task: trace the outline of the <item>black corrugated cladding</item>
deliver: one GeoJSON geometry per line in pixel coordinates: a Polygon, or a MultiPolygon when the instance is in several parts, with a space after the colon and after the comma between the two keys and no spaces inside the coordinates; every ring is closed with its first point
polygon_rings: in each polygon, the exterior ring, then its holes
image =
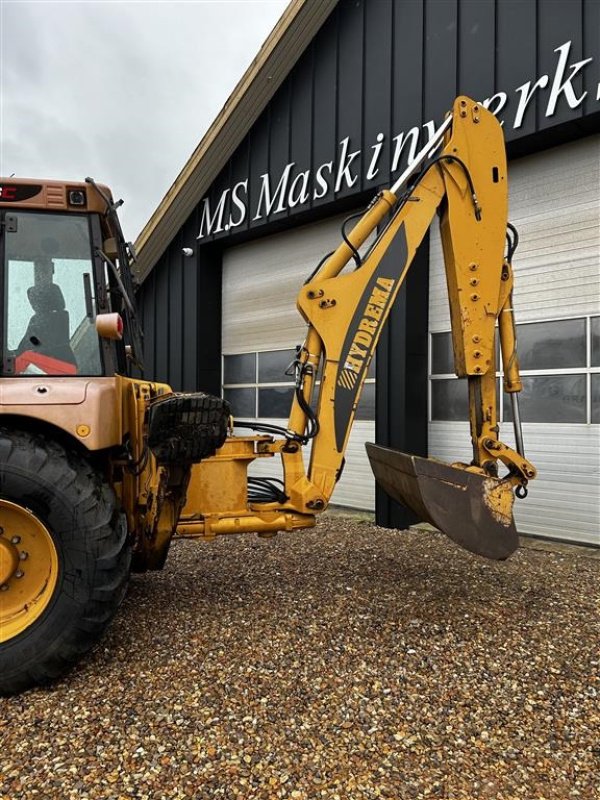
{"type": "Polygon", "coordinates": [[[194,212],[172,242],[144,283],[138,294],[138,302],[144,335],[145,377],[169,383],[175,390],[192,391],[200,390],[219,395],[221,390],[221,249],[209,245],[200,249],[195,258],[186,258],[182,253],[183,246],[194,246],[198,228],[198,214],[194,212]]]}
{"type": "MultiPolygon", "coordinates": [[[[224,191],[247,179],[247,212],[243,223],[196,240],[201,225],[202,202],[178,233],[139,292],[145,329],[147,374],[168,381],[176,388],[220,391],[221,250],[254,237],[330,215],[363,202],[380,187],[389,185],[396,137],[431,120],[439,122],[457,94],[464,93],[482,100],[504,91],[507,97],[501,113],[510,155],[517,156],[598,130],[597,88],[600,81],[600,3],[594,0],[341,0],[211,188],[208,199],[213,212],[224,191]],[[547,74],[549,87],[557,70],[558,48],[570,41],[568,65],[595,54],[595,63],[578,73],[572,84],[578,95],[587,89],[587,99],[573,110],[564,101],[547,117],[548,90],[535,92],[518,127],[514,127],[520,87],[547,74]],[[287,164],[294,164],[289,180],[310,169],[310,198],[265,216],[257,213],[263,176],[268,172],[274,191],[287,164]],[[348,153],[358,152],[351,165],[352,186],[345,179],[334,194],[336,172],[346,137],[348,153]],[[316,168],[331,161],[330,190],[322,197],[313,197],[316,168]],[[383,136],[383,147],[375,172],[367,177],[376,142],[383,136]],[[184,259],[180,249],[185,246],[196,249],[195,259],[184,259]]],[[[378,360],[378,439],[384,444],[426,454],[427,246],[418,253],[406,290],[396,305],[381,345],[378,360]]],[[[404,514],[379,497],[378,521],[383,524],[404,525],[404,514]]],[[[224,220],[239,209],[230,207],[231,192],[225,205],[224,220]]],[[[408,150],[406,146],[394,175],[404,166],[408,150]]]]}

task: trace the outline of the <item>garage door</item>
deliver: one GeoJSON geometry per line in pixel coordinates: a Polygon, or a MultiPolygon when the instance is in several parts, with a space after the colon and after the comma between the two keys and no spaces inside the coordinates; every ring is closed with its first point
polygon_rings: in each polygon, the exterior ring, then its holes
{"type": "MultiPolygon", "coordinates": [[[[524,390],[520,398],[526,454],[539,470],[539,477],[531,485],[528,499],[516,502],[517,528],[524,533],[600,545],[600,136],[594,136],[510,163],[510,220],[519,228],[520,244],[514,260],[516,277],[515,306],[524,390]]],[[[472,458],[466,415],[467,411],[466,382],[452,377],[449,315],[439,234],[435,232],[431,241],[429,452],[447,461],[472,458]]],[[[509,411],[505,403],[501,410],[501,439],[514,447],[509,411]]]]}
{"type": "MultiPolygon", "coordinates": [[[[303,342],[306,332],[306,325],[296,309],[296,297],[303,283],[324,255],[337,247],[340,241],[340,227],[345,215],[229,249],[223,256],[223,311],[222,334],[223,366],[223,392],[239,419],[256,419],[286,426],[293,395],[292,379],[284,373],[294,356],[295,346],[303,342]]],[[[372,510],[375,502],[374,481],[364,446],[365,441],[374,441],[375,386],[373,361],[347,448],[345,471],[335,490],[332,502],[337,505],[372,510]]],[[[276,459],[258,459],[251,467],[251,475],[282,477],[276,459]]]]}

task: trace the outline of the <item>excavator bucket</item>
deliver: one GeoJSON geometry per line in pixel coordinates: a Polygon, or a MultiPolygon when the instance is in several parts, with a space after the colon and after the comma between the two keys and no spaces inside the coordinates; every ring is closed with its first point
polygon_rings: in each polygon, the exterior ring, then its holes
{"type": "Polygon", "coordinates": [[[499,479],[482,475],[432,459],[421,458],[367,442],[366,448],[376,480],[392,499],[410,508],[421,520],[429,522],[466,550],[491,559],[505,560],[518,548],[518,537],[512,513],[514,497],[510,483],[499,479]]]}

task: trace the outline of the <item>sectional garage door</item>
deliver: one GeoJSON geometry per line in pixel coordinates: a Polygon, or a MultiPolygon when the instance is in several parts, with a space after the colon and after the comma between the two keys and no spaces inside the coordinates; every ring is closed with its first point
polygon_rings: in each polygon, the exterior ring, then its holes
{"type": "MultiPolygon", "coordinates": [[[[338,217],[228,249],[223,257],[223,312],[222,335],[224,396],[231,402],[235,416],[241,419],[255,418],[286,426],[293,391],[291,378],[284,373],[294,355],[294,347],[305,339],[306,325],[296,309],[296,297],[303,283],[323,256],[335,248],[340,240],[340,225],[345,217],[338,217]]],[[[363,396],[346,453],[346,467],[331,501],[337,505],[370,510],[374,509],[374,481],[364,447],[365,441],[374,440],[374,418],[375,392],[374,377],[370,377],[364,387],[363,396]]],[[[251,467],[251,475],[282,477],[276,459],[258,459],[251,467]]]]}
{"type": "MultiPolygon", "coordinates": [[[[526,454],[539,469],[539,478],[531,484],[529,498],[516,502],[516,521],[520,532],[600,545],[600,136],[594,136],[510,163],[510,218],[520,232],[520,245],[514,260],[516,277],[515,306],[524,390],[521,403],[526,454]]],[[[449,317],[439,235],[434,233],[431,244],[429,452],[446,460],[471,459],[468,427],[464,422],[467,402],[465,382],[453,378],[450,373],[449,317]]],[[[502,412],[501,439],[515,446],[507,407],[502,412]]]]}

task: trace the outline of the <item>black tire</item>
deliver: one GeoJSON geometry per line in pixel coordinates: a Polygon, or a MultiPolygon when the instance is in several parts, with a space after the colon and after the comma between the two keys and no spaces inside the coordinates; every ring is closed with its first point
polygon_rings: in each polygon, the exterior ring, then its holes
{"type": "Polygon", "coordinates": [[[165,465],[169,464],[196,463],[215,454],[225,441],[228,431],[228,424],[231,412],[229,403],[221,398],[199,392],[195,393],[175,393],[157,399],[150,405],[148,428],[149,428],[148,445],[158,462],[165,465]]]}
{"type": "Polygon", "coordinates": [[[48,604],[39,617],[17,635],[0,642],[0,694],[11,694],[39,684],[45,684],[65,673],[95,644],[115,614],[126,593],[130,567],[131,553],[124,515],[120,512],[113,491],[82,455],[37,435],[0,428],[0,498],[26,508],[43,523],[55,546],[58,562],[56,584],[48,604]]]}

